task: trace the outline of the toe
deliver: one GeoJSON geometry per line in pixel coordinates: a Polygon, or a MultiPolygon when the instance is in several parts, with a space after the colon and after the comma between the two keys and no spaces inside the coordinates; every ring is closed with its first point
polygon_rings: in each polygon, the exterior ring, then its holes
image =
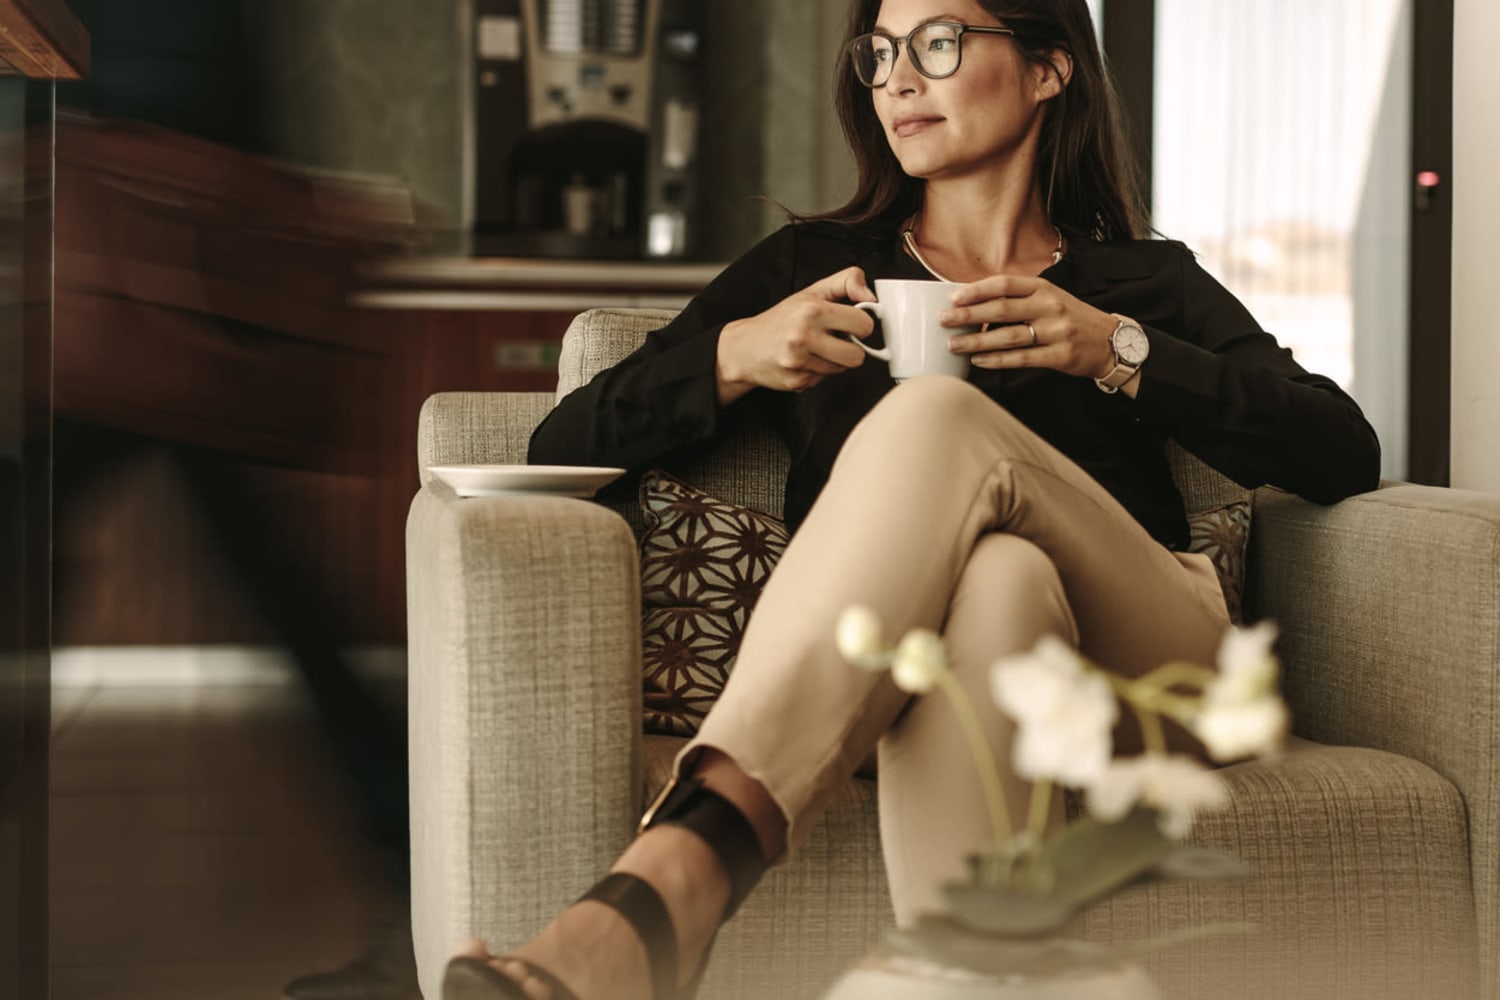
{"type": "Polygon", "coordinates": [[[549,985],[534,974],[529,966],[523,961],[502,957],[491,962],[492,967],[520,986],[530,1000],[553,1000],[549,985]]]}

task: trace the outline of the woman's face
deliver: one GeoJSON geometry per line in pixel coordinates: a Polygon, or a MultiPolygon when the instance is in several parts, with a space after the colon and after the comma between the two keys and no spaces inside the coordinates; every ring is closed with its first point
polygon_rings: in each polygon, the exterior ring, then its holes
{"type": "MultiPolygon", "coordinates": [[[[951,77],[935,80],[922,76],[914,67],[903,43],[886,86],[871,91],[874,106],[893,152],[907,175],[928,180],[963,176],[1002,167],[1016,155],[1033,152],[1041,119],[1045,73],[1027,64],[1008,36],[967,32],[962,38],[961,68],[951,77]]],[[[900,39],[923,22],[938,20],[993,26],[999,24],[976,0],[883,0],[875,28],[900,39]]]]}

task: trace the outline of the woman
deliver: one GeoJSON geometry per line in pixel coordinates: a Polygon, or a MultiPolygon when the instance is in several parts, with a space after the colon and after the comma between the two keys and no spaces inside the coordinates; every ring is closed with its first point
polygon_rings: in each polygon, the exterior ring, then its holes
{"type": "MultiPolygon", "coordinates": [[[[677,775],[609,876],[526,945],[499,959],[475,941],[447,969],[444,997],[659,998],[691,994],[714,935],[766,866],[793,851],[833,790],[877,747],[883,845],[898,921],[910,921],[987,835],[976,783],[951,762],[968,759],[938,700],[906,697],[885,677],[847,667],[834,649],[835,618],[852,603],[873,606],[894,635],[919,624],[942,629],[954,669],[983,706],[987,664],[1055,633],[1117,672],[1138,673],[1175,658],[1210,663],[1228,618],[1208,560],[1184,553],[1188,527],[1163,449],[1169,437],[1243,485],[1275,484],[1325,504],[1377,485],[1379,445],[1355,404],[1327,379],[1306,373],[1178,244],[1148,240],[1128,177],[1110,90],[1084,0],[856,0],[837,101],[861,171],[857,195],[838,213],[788,226],[745,254],[635,354],[566,398],[533,435],[531,461],[646,467],[711,440],[731,407],[765,407],[792,449],[785,513],[795,535],[751,617],[729,685],[677,762],[677,775]],[[873,332],[862,303],[876,277],[946,279],[960,284],[946,326],[982,325],[949,345],[973,361],[968,380],[929,375],[898,386],[849,339],[873,332]]],[[[985,720],[993,750],[1004,761],[1012,738],[1008,722],[995,710],[985,720]]],[[[1011,811],[1023,810],[1027,785],[1010,780],[1011,811]]]]}

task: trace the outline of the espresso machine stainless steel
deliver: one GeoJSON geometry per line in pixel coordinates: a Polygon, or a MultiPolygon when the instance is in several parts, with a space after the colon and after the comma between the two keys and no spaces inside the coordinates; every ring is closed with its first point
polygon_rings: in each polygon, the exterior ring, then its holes
{"type": "Polygon", "coordinates": [[[701,0],[473,0],[474,80],[472,162],[473,247],[475,254],[575,258],[684,258],[694,253],[693,211],[697,193],[701,0]]]}

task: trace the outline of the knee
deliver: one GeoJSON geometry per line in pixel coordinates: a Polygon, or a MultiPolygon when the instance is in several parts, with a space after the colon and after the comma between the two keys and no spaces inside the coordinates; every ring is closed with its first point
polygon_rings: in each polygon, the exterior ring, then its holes
{"type": "Polygon", "coordinates": [[[859,423],[849,438],[850,445],[861,439],[877,448],[886,450],[908,446],[926,452],[943,452],[946,446],[973,435],[964,432],[983,426],[1024,429],[1022,425],[1002,407],[968,382],[944,375],[925,375],[903,382],[886,394],[859,423]]]}
{"type": "Polygon", "coordinates": [[[891,419],[908,421],[918,416],[925,423],[937,426],[959,426],[973,421],[977,415],[997,408],[996,404],[970,382],[944,375],[924,375],[902,382],[882,398],[866,419],[891,419]]]}
{"type": "Polygon", "coordinates": [[[1078,629],[1059,571],[1050,556],[1036,544],[1020,536],[1003,533],[990,533],[980,537],[964,568],[950,606],[949,632],[984,632],[986,647],[1009,647],[1006,651],[1029,649],[1043,635],[1052,634],[1075,646],[1078,642],[1078,629]]]}

